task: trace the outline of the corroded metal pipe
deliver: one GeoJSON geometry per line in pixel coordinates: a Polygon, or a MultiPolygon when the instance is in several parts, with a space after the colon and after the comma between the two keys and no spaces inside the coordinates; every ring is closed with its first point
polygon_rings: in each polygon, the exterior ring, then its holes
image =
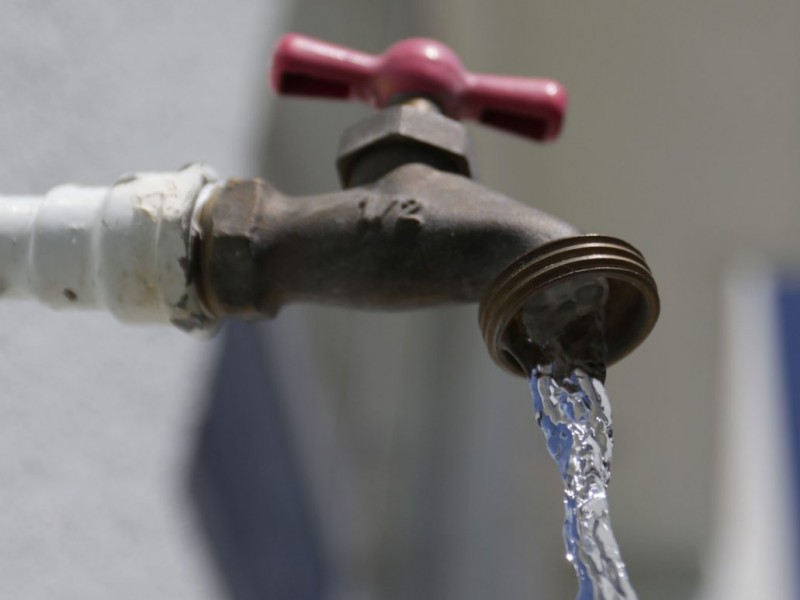
{"type": "Polygon", "coordinates": [[[254,317],[275,315],[281,306],[293,302],[310,302],[376,309],[402,309],[441,304],[479,301],[493,279],[512,261],[529,250],[551,241],[580,234],[573,226],[484,187],[467,178],[415,162],[396,168],[374,183],[331,194],[288,198],[261,180],[229,180],[210,196],[199,215],[202,234],[198,278],[204,305],[214,317],[254,317]]]}

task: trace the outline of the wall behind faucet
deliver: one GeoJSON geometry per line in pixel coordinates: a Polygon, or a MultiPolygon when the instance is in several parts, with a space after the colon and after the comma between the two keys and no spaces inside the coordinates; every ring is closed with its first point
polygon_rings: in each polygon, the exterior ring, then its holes
{"type": "MultiPolygon", "coordinates": [[[[436,35],[455,47],[471,69],[561,78],[573,96],[564,140],[543,149],[489,130],[474,130],[480,174],[484,183],[558,214],[588,230],[618,235],[642,248],[655,272],[664,302],[662,321],[644,347],[610,372],[609,385],[617,417],[617,457],[612,490],[614,521],[642,598],[683,597],[696,580],[711,528],[714,457],[719,290],[721,274],[730,254],[751,251],[797,257],[798,133],[798,6],[776,0],[755,5],[717,1],[664,5],[493,2],[490,18],[483,3],[440,0],[410,9],[407,2],[300,2],[296,21],[309,33],[376,51],[405,34],[436,35]]],[[[192,427],[204,358],[200,345],[172,330],[130,329],[102,315],[54,313],[43,307],[17,303],[0,307],[3,487],[0,493],[0,595],[18,598],[215,597],[200,541],[192,536],[180,485],[186,430],[192,427]]],[[[498,372],[485,356],[472,307],[410,315],[367,315],[322,309],[293,309],[289,316],[313,324],[318,365],[325,373],[363,485],[364,517],[372,523],[364,546],[378,550],[356,565],[378,573],[377,589],[394,590],[397,598],[512,598],[535,590],[539,597],[568,597],[575,585],[561,554],[558,480],[533,427],[525,385],[498,372]]],[[[115,6],[78,1],[48,9],[4,1],[0,33],[0,184],[3,192],[37,192],[67,180],[100,184],[132,169],[176,167],[193,158],[206,159],[226,175],[259,171],[293,193],[336,186],[332,158],[340,129],[365,112],[357,107],[302,102],[280,110],[272,141],[265,144],[266,164],[253,162],[268,96],[261,78],[275,25],[271,4],[241,1],[235,8],[192,3],[115,6]]]]}
{"type": "MultiPolygon", "coordinates": [[[[186,493],[186,471],[212,347],[169,327],[130,327],[105,314],[58,312],[34,303],[0,301],[0,598],[39,599],[163,598],[196,600],[223,597],[202,536],[196,528],[186,493]]],[[[269,103],[266,70],[268,52],[282,21],[282,1],[104,3],[79,0],[67,3],[2,1],[0,9],[0,189],[5,193],[39,193],[64,182],[104,185],[133,170],[173,170],[192,160],[206,160],[223,173],[246,175],[254,171],[253,154],[269,103]]]]}

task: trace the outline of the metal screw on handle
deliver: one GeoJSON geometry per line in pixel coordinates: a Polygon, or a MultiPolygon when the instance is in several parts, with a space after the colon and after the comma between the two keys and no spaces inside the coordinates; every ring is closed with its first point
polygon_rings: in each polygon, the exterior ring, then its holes
{"type": "Polygon", "coordinates": [[[378,56],[296,34],[287,34],[280,39],[274,52],[271,83],[278,94],[361,100],[377,108],[382,108],[409,98],[424,97],[436,103],[446,115],[454,119],[469,119],[539,141],[554,140],[560,133],[567,105],[567,93],[563,86],[555,80],[470,73],[466,70],[453,50],[438,41],[417,38],[400,41],[378,56]]]}

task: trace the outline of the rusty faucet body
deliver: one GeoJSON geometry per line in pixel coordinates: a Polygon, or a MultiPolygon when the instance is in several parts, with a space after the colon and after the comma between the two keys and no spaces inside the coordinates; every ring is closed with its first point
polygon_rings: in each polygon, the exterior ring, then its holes
{"type": "Polygon", "coordinates": [[[473,74],[465,71],[450,48],[430,40],[405,40],[376,57],[291,33],[280,40],[273,59],[273,85],[279,94],[362,100],[382,110],[349,128],[342,136],[337,164],[344,191],[305,197],[288,197],[261,180],[228,180],[206,201],[200,217],[202,234],[197,275],[203,303],[213,317],[255,318],[275,315],[282,305],[292,302],[312,302],[375,309],[399,309],[481,300],[481,325],[491,356],[504,369],[522,375],[512,353],[522,334],[518,321],[525,302],[534,293],[567,278],[592,273],[608,279],[610,294],[606,309],[610,363],[627,354],[647,336],[659,314],[656,286],[641,254],[625,242],[604,236],[586,236],[565,222],[473,182],[467,131],[457,120],[468,118],[543,142],[558,136],[566,107],[566,92],[556,81],[473,74]]]}
{"type": "Polygon", "coordinates": [[[528,250],[557,239],[580,234],[575,228],[551,216],[488,189],[469,178],[469,158],[466,151],[454,160],[453,150],[437,145],[437,127],[455,130],[458,137],[467,140],[463,125],[435,113],[424,112],[412,106],[387,108],[379,116],[381,132],[365,139],[361,133],[346,132],[340,161],[342,182],[359,184],[339,192],[303,197],[288,197],[260,180],[228,180],[207,200],[200,219],[203,233],[200,272],[202,292],[207,308],[217,317],[254,317],[274,315],[282,305],[292,302],[311,302],[377,309],[400,309],[459,302],[478,302],[494,278],[509,264],[528,250]],[[415,138],[403,136],[408,129],[418,132],[415,138]],[[353,135],[359,135],[363,144],[354,144],[353,135]],[[358,157],[349,156],[358,145],[358,157]],[[379,159],[383,152],[393,160],[379,159]]]}

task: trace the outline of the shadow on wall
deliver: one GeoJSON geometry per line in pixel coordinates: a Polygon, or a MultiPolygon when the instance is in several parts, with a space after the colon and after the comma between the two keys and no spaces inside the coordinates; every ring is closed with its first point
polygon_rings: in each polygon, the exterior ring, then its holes
{"type": "Polygon", "coordinates": [[[278,382],[281,378],[270,355],[275,345],[265,341],[264,329],[245,323],[229,323],[225,328],[219,348],[219,358],[212,378],[207,407],[200,426],[190,472],[190,489],[200,520],[232,599],[290,598],[301,600],[316,600],[324,596],[328,572],[293,442],[290,424],[283,408],[278,382]]]}

